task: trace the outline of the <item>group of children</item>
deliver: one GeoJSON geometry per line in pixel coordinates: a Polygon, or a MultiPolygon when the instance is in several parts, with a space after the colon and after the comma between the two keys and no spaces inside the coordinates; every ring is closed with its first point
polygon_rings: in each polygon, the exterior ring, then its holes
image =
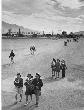
{"type": "Polygon", "coordinates": [[[66,77],[65,76],[65,70],[67,69],[66,64],[64,60],[60,61],[59,59],[55,60],[53,57],[53,60],[51,64],[52,72],[52,77],[54,77],[56,78],[54,79],[59,78],[59,74],[62,69],[62,78],[66,77]]]}
{"type": "Polygon", "coordinates": [[[71,42],[71,39],[67,39],[67,41],[64,41],[64,46],[67,46],[68,43],[71,42]]]}
{"type": "MultiPolygon", "coordinates": [[[[70,42],[72,42],[72,40],[68,38],[65,42],[64,40],[64,46],[68,46],[66,45],[70,42]]],[[[74,37],[73,40],[73,42],[78,42],[79,40],[79,38],[78,37],[74,37]]]]}
{"type": "MultiPolygon", "coordinates": [[[[34,79],[33,80],[33,76],[30,74],[27,75],[27,79],[26,79],[24,84],[23,84],[23,80],[20,73],[17,73],[17,76],[14,81],[15,88],[16,92],[15,98],[16,100],[16,104],[18,102],[17,99],[17,95],[20,94],[20,103],[22,101],[23,87],[23,85],[26,87],[25,96],[26,94],[26,104],[25,104],[26,106],[29,102],[28,101],[28,96],[30,96],[31,97],[31,101],[32,99],[32,94],[35,94],[36,98],[36,106],[38,106],[39,97],[41,94],[41,88],[43,85],[43,83],[41,79],[40,80],[41,75],[40,77],[39,73],[36,73],[36,75],[34,79]]],[[[53,60],[51,64],[52,72],[52,77],[59,78],[59,74],[61,69],[62,71],[62,78],[66,77],[65,76],[65,70],[67,69],[66,64],[64,60],[60,61],[58,58],[56,61],[54,57],[53,60]]],[[[15,55],[13,51],[13,49],[10,54],[9,58],[11,58],[11,62],[14,63],[13,58],[15,55]]],[[[33,47],[33,48],[35,52],[35,47],[33,47]]],[[[32,48],[31,46],[31,48],[30,51],[32,48]]]]}
{"type": "Polygon", "coordinates": [[[36,98],[36,106],[38,106],[39,98],[39,97],[41,94],[41,88],[43,85],[42,79],[39,78],[41,77],[39,73],[36,73],[35,77],[33,80],[33,76],[30,74],[27,75],[27,79],[26,79],[24,84],[23,84],[23,79],[21,77],[20,73],[17,73],[17,77],[15,78],[14,82],[16,93],[15,97],[16,101],[16,104],[18,102],[17,97],[18,94],[20,94],[20,101],[19,102],[23,101],[22,100],[23,89],[23,85],[24,85],[25,85],[26,89],[25,93],[26,97],[26,104],[25,104],[26,106],[29,102],[28,101],[28,96],[30,96],[31,97],[31,101],[32,101],[32,94],[35,94],[36,98]]]}

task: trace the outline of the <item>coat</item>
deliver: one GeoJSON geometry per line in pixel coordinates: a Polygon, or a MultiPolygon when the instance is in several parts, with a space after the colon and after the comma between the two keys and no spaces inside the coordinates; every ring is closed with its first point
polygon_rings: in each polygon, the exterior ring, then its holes
{"type": "Polygon", "coordinates": [[[14,85],[19,88],[22,87],[23,87],[23,79],[21,77],[18,81],[18,78],[15,78],[14,85]]]}
{"type": "Polygon", "coordinates": [[[56,71],[59,72],[60,72],[60,63],[58,61],[56,64],[56,71]]]}
{"type": "Polygon", "coordinates": [[[32,82],[32,83],[34,86],[35,91],[36,90],[38,86],[38,90],[41,90],[41,88],[43,85],[42,79],[38,79],[37,81],[36,77],[32,82]]]}
{"type": "Polygon", "coordinates": [[[14,57],[16,55],[12,52],[11,51],[9,58],[12,57],[14,57]]]}
{"type": "Polygon", "coordinates": [[[61,64],[62,73],[62,77],[65,77],[65,71],[67,68],[65,64],[61,64]]]}
{"type": "Polygon", "coordinates": [[[33,83],[32,85],[32,80],[29,80],[27,78],[24,84],[26,86],[26,90],[25,95],[29,95],[33,94],[34,88],[33,83]]]}

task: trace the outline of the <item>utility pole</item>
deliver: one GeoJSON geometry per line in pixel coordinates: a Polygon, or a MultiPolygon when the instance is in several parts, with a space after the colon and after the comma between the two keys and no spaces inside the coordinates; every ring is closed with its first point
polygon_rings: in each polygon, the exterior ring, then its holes
{"type": "Polygon", "coordinates": [[[43,30],[43,32],[43,37],[45,34],[43,30]]]}
{"type": "Polygon", "coordinates": [[[52,32],[52,38],[53,36],[53,30],[52,32]]]}

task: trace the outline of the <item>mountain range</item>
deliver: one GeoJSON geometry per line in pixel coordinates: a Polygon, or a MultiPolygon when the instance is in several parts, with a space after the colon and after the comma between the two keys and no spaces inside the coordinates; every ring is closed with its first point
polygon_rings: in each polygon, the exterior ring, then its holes
{"type": "MultiPolygon", "coordinates": [[[[7,33],[10,28],[12,32],[18,32],[20,27],[21,32],[39,32],[37,31],[33,30],[26,28],[25,28],[22,26],[21,26],[14,24],[10,24],[4,21],[2,21],[2,33],[7,33]]],[[[75,34],[83,34],[84,36],[84,31],[78,31],[80,32],[75,32],[75,34]]]]}
{"type": "Polygon", "coordinates": [[[14,24],[10,24],[4,21],[2,21],[2,33],[7,33],[10,28],[12,32],[18,32],[20,27],[21,32],[39,32],[34,30],[33,30],[26,28],[25,28],[22,26],[21,26],[14,24]]]}

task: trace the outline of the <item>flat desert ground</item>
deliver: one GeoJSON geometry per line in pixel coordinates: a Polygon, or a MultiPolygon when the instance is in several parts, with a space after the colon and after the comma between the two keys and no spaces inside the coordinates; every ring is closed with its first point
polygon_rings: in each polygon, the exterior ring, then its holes
{"type": "Polygon", "coordinates": [[[73,41],[69,42],[67,46],[64,46],[64,41],[67,39],[60,39],[56,40],[48,39],[3,39],[2,42],[2,84],[1,88],[2,98],[2,110],[84,110],[84,39],[82,38],[80,38],[78,43],[73,41]],[[25,87],[23,87],[23,99],[21,103],[14,104],[15,100],[15,94],[13,81],[16,76],[17,72],[20,72],[24,80],[25,81],[27,74],[30,73],[31,73],[34,77],[36,72],[39,72],[43,81],[44,84],[42,88],[42,94],[41,94],[38,107],[35,107],[35,97],[33,94],[33,100],[26,106],[24,106],[25,102],[25,87]],[[50,69],[51,62],[53,58],[57,59],[58,57],[61,61],[63,58],[66,62],[67,68],[66,72],[66,76],[63,80],[61,77],[61,71],[60,74],[60,78],[58,79],[52,79],[51,76],[51,67],[50,69]],[[9,54],[10,54],[11,49],[13,49],[15,54],[15,58],[14,59],[15,63],[14,64],[10,64],[9,54]],[[29,49],[31,45],[35,45],[36,49],[35,55],[31,55],[29,49]]]}

